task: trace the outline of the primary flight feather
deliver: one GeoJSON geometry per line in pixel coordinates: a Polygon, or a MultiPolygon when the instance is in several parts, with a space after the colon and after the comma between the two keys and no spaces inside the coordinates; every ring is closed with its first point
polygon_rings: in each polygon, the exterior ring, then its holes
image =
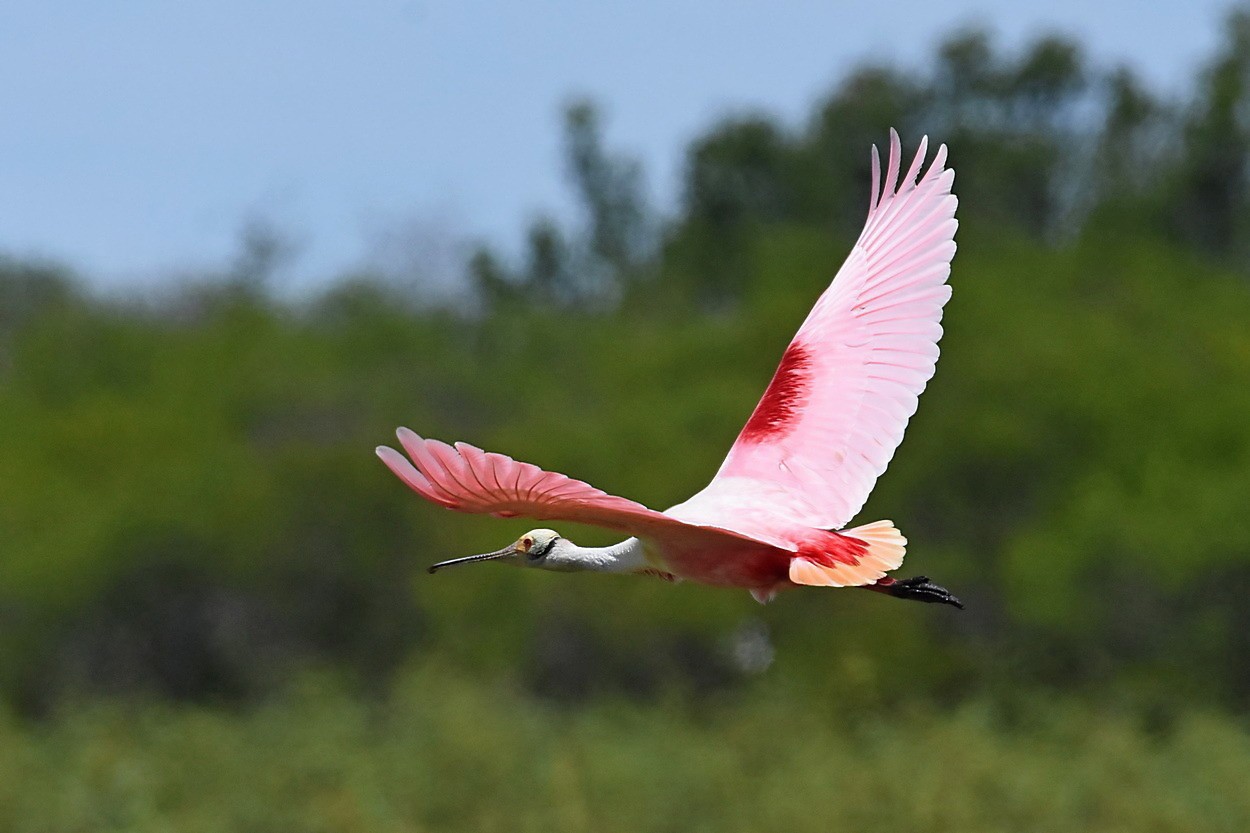
{"type": "Polygon", "coordinates": [[[889,520],[841,530],[859,511],[896,450],[921,393],[934,372],[954,245],[956,199],[943,144],[925,170],[927,136],[904,174],[899,136],[892,130],[884,183],[877,148],[872,148],[872,186],[866,223],[849,256],[799,329],[766,390],[710,484],[688,500],[661,513],[580,481],[462,443],[451,446],[401,428],[397,435],[407,456],[386,446],[376,449],[379,456],[402,481],[424,498],[456,511],[570,521],[605,527],[632,536],[614,547],[581,548],[549,529],[535,529],[500,551],[438,563],[431,568],[493,559],[558,571],[588,570],[642,574],[747,589],[762,602],[780,590],[801,585],[866,587],[900,597],[962,606],[957,598],[925,577],[896,581],[885,575],[902,564],[906,541],[889,520]]]}

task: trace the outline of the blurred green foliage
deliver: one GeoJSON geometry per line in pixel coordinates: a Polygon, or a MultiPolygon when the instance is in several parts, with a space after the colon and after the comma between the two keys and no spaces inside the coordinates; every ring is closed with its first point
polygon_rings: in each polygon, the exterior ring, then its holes
{"type": "MultiPolygon", "coordinates": [[[[637,163],[604,147],[599,113],[584,101],[568,109],[568,173],[585,210],[579,225],[536,220],[517,263],[483,247],[469,259],[464,292],[445,303],[366,274],[299,302],[276,300],[267,284],[281,246],[257,231],[230,272],[152,301],[97,298],[58,267],[0,260],[0,698],[17,714],[56,717],[42,727],[0,722],[0,826],[16,830],[81,830],[106,817],[114,829],[819,829],[935,829],[1242,830],[1250,808],[1222,785],[1250,764],[1250,742],[1237,717],[1250,703],[1250,173],[1250,13],[1237,13],[1187,104],[1158,101],[1126,70],[1093,68],[1075,43],[1051,36],[1006,55],[983,32],[961,32],[942,45],[927,76],[876,65],[854,72],[796,129],[755,114],[726,119],[690,144],[681,212],[662,221],[646,206],[637,163]],[[931,574],[966,600],[966,613],[907,605],[871,593],[798,590],[761,609],[744,593],[607,576],[552,576],[489,568],[431,579],[420,568],[440,558],[497,548],[529,525],[448,513],[414,498],[369,453],[399,425],[504,452],[663,508],[705,484],[760,394],[786,344],[857,234],[866,202],[868,146],[893,125],[911,142],[923,131],[950,144],[962,222],[939,372],[862,518],[893,518],[912,540],[905,572],[931,574]],[[237,704],[280,698],[256,711],[66,706],[101,693],[237,704]],[[766,673],[740,654],[753,635],[765,634],[776,661],[766,673]],[[312,668],[331,669],[336,684],[278,695],[312,668]],[[36,796],[67,795],[50,816],[36,796]]],[[[581,543],[609,543],[603,530],[562,528],[581,543]]]]}
{"type": "Polygon", "coordinates": [[[154,705],[132,710],[87,706],[46,727],[31,728],[0,720],[0,826],[13,833],[114,829],[131,833],[298,830],[313,833],[384,833],[405,831],[701,831],[915,831],[919,833],[1076,830],[1104,833],[1135,831],[1241,833],[1250,810],[1244,779],[1250,736],[1228,730],[1227,718],[1197,710],[1164,728],[1146,729],[1130,716],[1061,700],[1009,711],[972,702],[948,712],[912,706],[890,715],[852,716],[836,701],[815,701],[795,710],[796,693],[777,680],[743,698],[693,709],[670,705],[643,712],[628,704],[600,700],[572,714],[535,706],[522,694],[430,666],[405,675],[385,700],[369,703],[313,680],[247,715],[154,705]]]}

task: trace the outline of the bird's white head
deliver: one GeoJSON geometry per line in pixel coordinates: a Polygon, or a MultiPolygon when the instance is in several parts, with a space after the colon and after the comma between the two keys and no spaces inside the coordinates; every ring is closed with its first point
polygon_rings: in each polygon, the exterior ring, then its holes
{"type": "Polygon", "coordinates": [[[568,571],[579,569],[577,560],[567,556],[573,545],[552,529],[539,528],[529,531],[507,547],[493,552],[453,559],[437,563],[428,568],[428,572],[433,573],[448,566],[485,561],[500,561],[526,567],[536,567],[549,570],[568,571]]]}

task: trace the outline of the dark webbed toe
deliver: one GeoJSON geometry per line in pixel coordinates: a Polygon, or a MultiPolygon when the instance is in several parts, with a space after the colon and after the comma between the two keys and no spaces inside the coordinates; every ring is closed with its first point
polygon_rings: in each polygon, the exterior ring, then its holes
{"type": "Polygon", "coordinates": [[[918,576],[913,578],[902,580],[897,580],[888,586],[887,592],[895,597],[930,603],[939,603],[948,604],[960,609],[964,607],[961,601],[947,589],[930,581],[927,576],[918,576]]]}

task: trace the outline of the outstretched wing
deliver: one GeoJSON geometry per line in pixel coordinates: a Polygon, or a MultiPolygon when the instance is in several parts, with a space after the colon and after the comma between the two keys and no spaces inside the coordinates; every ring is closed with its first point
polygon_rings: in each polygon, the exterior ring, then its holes
{"type": "Polygon", "coordinates": [[[936,368],[942,308],[952,292],[946,283],[954,251],[956,197],[951,193],[954,171],[944,167],[947,151],[942,144],[927,172],[917,181],[927,149],[927,136],[905,176],[900,179],[901,146],[893,129],[884,188],[879,193],[880,163],[875,146],[872,152],[872,193],[865,227],[847,259],[786,350],[777,371],[713,481],[702,492],[668,512],[693,521],[713,521],[745,511],[811,527],[840,529],[858,512],[898,446],[921,393],[936,368]]]}
{"type": "Polygon", "coordinates": [[[684,522],[627,499],[608,494],[581,481],[463,443],[448,444],[422,438],[404,427],[396,433],[411,462],[402,453],[383,445],[376,450],[379,457],[408,486],[427,500],[456,511],[511,517],[528,517],[543,520],[564,520],[604,527],[632,535],[645,536],[694,545],[732,548],[735,543],[748,543],[756,548],[764,541],[712,526],[684,522]]]}

